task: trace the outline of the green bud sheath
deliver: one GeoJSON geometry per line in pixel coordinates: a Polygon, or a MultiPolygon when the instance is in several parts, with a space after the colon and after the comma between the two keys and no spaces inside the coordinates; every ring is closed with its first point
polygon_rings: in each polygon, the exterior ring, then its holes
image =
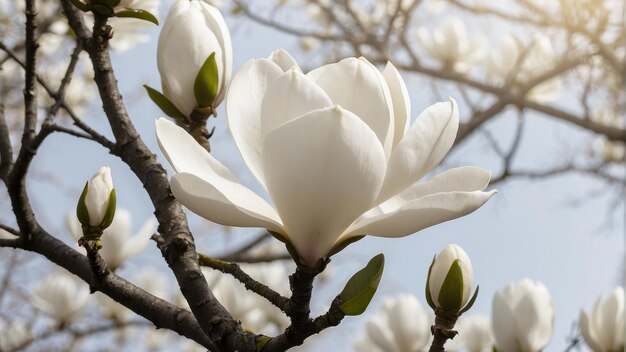
{"type": "Polygon", "coordinates": [[[454,312],[459,312],[462,307],[463,293],[463,276],[461,267],[458,258],[452,264],[441,286],[438,297],[438,302],[441,308],[447,311],[454,312]]]}

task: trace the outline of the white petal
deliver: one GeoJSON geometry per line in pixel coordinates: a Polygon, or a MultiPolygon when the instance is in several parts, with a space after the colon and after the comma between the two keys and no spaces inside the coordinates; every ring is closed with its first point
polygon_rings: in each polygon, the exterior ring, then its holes
{"type": "Polygon", "coordinates": [[[230,131],[237,146],[244,160],[255,177],[264,185],[264,179],[262,171],[261,151],[262,147],[261,128],[261,104],[268,84],[283,73],[279,66],[267,59],[251,60],[243,66],[234,77],[230,84],[227,97],[226,107],[227,119],[230,131]]]}
{"type": "Polygon", "coordinates": [[[284,73],[295,66],[297,70],[301,72],[300,68],[295,60],[285,49],[279,49],[272,52],[268,59],[272,61],[276,64],[281,68],[284,73]]]}
{"type": "Polygon", "coordinates": [[[605,348],[602,348],[599,344],[599,340],[596,332],[588,313],[582,310],[579,319],[579,327],[582,335],[583,335],[585,342],[588,346],[594,352],[605,352],[605,348]]]}
{"type": "Polygon", "coordinates": [[[170,181],[172,190],[177,200],[190,210],[202,217],[213,222],[227,226],[248,227],[260,227],[283,233],[282,227],[278,216],[271,206],[255,193],[242,185],[228,180],[216,177],[209,182],[195,175],[186,173],[177,173],[170,181]]]}
{"type": "Polygon", "coordinates": [[[518,324],[518,341],[522,351],[540,351],[547,345],[552,335],[554,315],[554,310],[549,292],[542,283],[533,283],[533,287],[527,291],[525,295],[515,308],[515,312],[518,324]]]}
{"type": "Polygon", "coordinates": [[[354,236],[363,235],[371,235],[383,237],[403,237],[431,226],[467,215],[482,206],[493,195],[498,191],[485,192],[477,191],[475,192],[447,192],[428,195],[408,202],[394,211],[367,218],[361,218],[350,227],[342,237],[341,241],[354,236]]]}
{"type": "Polygon", "coordinates": [[[381,204],[372,213],[374,214],[387,213],[397,209],[409,201],[431,194],[445,192],[451,192],[455,191],[470,192],[482,190],[486,188],[490,180],[491,172],[477,167],[458,167],[446,171],[433,177],[427,181],[414,184],[400,193],[381,204]]]}
{"type": "Polygon", "coordinates": [[[173,177],[171,181],[172,190],[179,201],[188,208],[199,215],[217,223],[234,226],[268,227],[279,232],[281,222],[273,208],[259,196],[251,190],[240,184],[233,174],[195,141],[186,131],[167,120],[162,118],[157,121],[157,135],[160,148],[178,174],[173,177]],[[248,219],[252,217],[259,220],[248,219]]]}
{"type": "Polygon", "coordinates": [[[492,325],[495,341],[495,345],[499,351],[515,351],[518,349],[517,340],[517,325],[515,315],[515,313],[510,305],[510,299],[505,291],[499,291],[494,294],[492,305],[492,325]]]}
{"type": "Polygon", "coordinates": [[[383,351],[397,351],[393,343],[393,333],[385,323],[381,321],[377,320],[368,320],[366,323],[366,330],[369,337],[373,344],[379,348],[383,351]]]}
{"type": "Polygon", "coordinates": [[[438,165],[453,145],[459,125],[459,119],[457,103],[451,98],[450,101],[437,103],[429,107],[421,113],[392,153],[388,163],[387,175],[378,201],[381,202],[393,196],[415,182],[438,165]]]}
{"type": "Polygon", "coordinates": [[[378,69],[364,59],[347,58],[337,63],[325,65],[306,74],[312,79],[326,92],[333,102],[357,115],[372,129],[385,149],[387,155],[389,154],[393,140],[394,127],[393,122],[393,104],[387,84],[378,69]]]}
{"type": "Polygon", "coordinates": [[[79,222],[75,212],[69,212],[66,216],[66,227],[72,237],[76,240],[77,240],[83,236],[83,233],[80,222],[79,222]]]}
{"type": "Polygon", "coordinates": [[[406,85],[399,72],[391,62],[388,62],[382,74],[388,86],[393,103],[394,119],[394,130],[393,147],[395,147],[400,141],[409,127],[411,110],[411,106],[410,99],[406,85]]]}
{"type": "Polygon", "coordinates": [[[155,218],[149,218],[143,225],[140,229],[138,233],[126,239],[126,242],[123,247],[123,251],[122,260],[123,261],[136,255],[142,251],[147,245],[152,235],[155,233],[158,223],[155,218]]]}
{"type": "MultiPolygon", "coordinates": [[[[232,42],[229,30],[220,11],[216,8],[203,1],[195,1],[190,4],[198,4],[202,7],[205,17],[206,23],[211,30],[215,35],[220,45],[222,56],[217,68],[221,68],[220,79],[218,93],[214,102],[215,106],[219,105],[225,95],[227,86],[231,76],[232,70],[232,42]]],[[[218,58],[216,52],[216,61],[218,58]]]]}
{"type": "Polygon", "coordinates": [[[264,172],[267,188],[282,219],[289,238],[306,264],[314,265],[318,259],[326,256],[337,238],[358,216],[371,207],[381,184],[385,169],[385,159],[383,150],[373,132],[355,114],[336,106],[311,112],[276,128],[266,138],[263,151],[264,172]]]}
{"type": "Polygon", "coordinates": [[[269,132],[280,125],[306,113],[323,108],[332,106],[331,100],[322,89],[311,80],[295,68],[293,68],[277,78],[268,86],[261,105],[261,130],[262,140],[266,137],[269,132]]]}
{"type": "Polygon", "coordinates": [[[410,294],[403,294],[398,297],[389,314],[389,327],[394,333],[396,345],[398,346],[399,351],[420,351],[426,347],[430,337],[430,331],[431,319],[416,298],[416,297],[410,294]]]}

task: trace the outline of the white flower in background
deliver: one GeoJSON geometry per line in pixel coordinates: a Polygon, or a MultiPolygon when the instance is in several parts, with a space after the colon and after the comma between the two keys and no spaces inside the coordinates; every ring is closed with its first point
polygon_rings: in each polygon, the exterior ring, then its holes
{"type": "Polygon", "coordinates": [[[129,320],[133,316],[134,312],[117,302],[108,296],[100,292],[96,292],[93,296],[95,297],[96,303],[100,309],[101,314],[107,318],[113,320],[117,322],[124,322],[129,320]]]}
{"type": "Polygon", "coordinates": [[[553,331],[554,319],[554,309],[551,296],[547,289],[542,283],[533,281],[529,279],[524,279],[518,282],[509,284],[494,295],[492,307],[492,325],[495,341],[495,346],[499,351],[514,352],[537,352],[542,350],[550,340],[553,331]]]}
{"type": "Polygon", "coordinates": [[[491,329],[491,323],[489,317],[480,315],[475,315],[473,316],[461,316],[455,325],[455,329],[460,333],[453,339],[448,341],[445,345],[446,351],[453,352],[463,350],[469,352],[492,352],[493,341],[493,337],[491,329]]]}
{"type": "MultiPolygon", "coordinates": [[[[148,243],[151,236],[156,230],[157,222],[153,217],[149,218],[135,235],[132,235],[132,217],[130,212],[125,209],[118,209],[111,226],[105,229],[101,238],[102,246],[99,252],[111,271],[121,267],[126,260],[142,251],[148,243]]],[[[82,235],[82,231],[79,223],[74,214],[69,213],[66,219],[68,229],[74,238],[79,239],[82,235]]]]}
{"type": "Polygon", "coordinates": [[[608,294],[597,299],[591,313],[585,311],[581,311],[579,323],[581,332],[587,345],[595,352],[619,352],[624,351],[625,343],[625,306],[624,287],[618,286],[608,294]]]}
{"type": "Polygon", "coordinates": [[[364,58],[349,58],[303,74],[293,59],[285,60],[289,56],[285,51],[280,63],[267,59],[253,60],[244,65],[231,81],[226,108],[230,130],[245,162],[273,200],[274,208],[258,195],[241,184],[236,177],[183,130],[164,118],[156,122],[159,146],[176,173],[170,181],[173,193],[182,204],[203,218],[228,226],[267,228],[293,244],[303,265],[314,267],[344,241],[366,234],[385,237],[402,237],[439,223],[469,214],[484,204],[495,192],[482,192],[489,182],[490,173],[479,168],[463,167],[450,170],[422,183],[413,184],[437,166],[453,144],[459,124],[457,104],[452,100],[432,105],[409,128],[410,104],[406,88],[397,70],[389,63],[382,74],[364,58]]]}
{"type": "Polygon", "coordinates": [[[465,251],[459,246],[455,244],[448,244],[442,251],[437,254],[429,270],[427,285],[434,307],[442,309],[446,311],[459,312],[468,302],[470,298],[473,282],[473,268],[469,257],[465,251]],[[461,275],[459,281],[450,280],[445,282],[451,270],[460,270],[461,275]],[[452,292],[463,292],[460,296],[452,292]]]}
{"type": "Polygon", "coordinates": [[[440,26],[431,31],[423,27],[417,29],[417,35],[421,45],[429,55],[441,63],[442,67],[451,69],[457,72],[462,73],[467,72],[478,64],[482,63],[486,55],[485,40],[483,35],[469,34],[462,20],[456,17],[449,16],[440,26]]]}
{"type": "MultiPolygon", "coordinates": [[[[236,319],[241,321],[244,329],[259,333],[273,335],[281,332],[290,324],[287,316],[265,299],[255,293],[246,290],[241,283],[231,276],[218,273],[218,279],[214,280],[212,275],[209,284],[212,291],[220,302],[236,319]]],[[[288,274],[284,263],[275,262],[269,264],[243,265],[242,269],[254,279],[270,287],[281,294],[289,295],[288,274]]]]}
{"type": "Polygon", "coordinates": [[[80,223],[84,226],[89,226],[105,228],[109,226],[112,216],[111,212],[115,213],[115,198],[113,184],[111,175],[111,171],[109,167],[103,167],[99,169],[87,183],[79,201],[77,211],[80,223]],[[83,208],[86,212],[82,211],[83,208]]]}
{"type": "Polygon", "coordinates": [[[164,276],[152,267],[148,267],[143,269],[139,278],[137,281],[137,285],[146,291],[155,296],[164,299],[167,297],[169,292],[167,290],[168,286],[167,281],[164,276]]]}
{"type": "MultiPolygon", "coordinates": [[[[113,17],[108,19],[108,24],[114,29],[114,35],[109,41],[110,47],[115,51],[121,53],[130,49],[139,44],[145,43],[149,41],[150,35],[143,31],[155,27],[152,23],[147,21],[129,17],[121,18],[113,17]]],[[[116,11],[120,9],[140,9],[148,12],[155,16],[158,15],[160,0],[121,0],[120,4],[115,7],[116,11]]],[[[91,28],[93,25],[93,15],[90,14],[84,17],[87,26],[91,28]]]]}
{"type": "Polygon", "coordinates": [[[84,284],[78,283],[66,274],[58,274],[48,276],[43,280],[35,290],[30,302],[36,307],[54,319],[60,324],[67,324],[72,322],[79,316],[86,304],[89,293],[88,287],[84,284]]]}
{"type": "Polygon", "coordinates": [[[0,319],[0,351],[8,351],[13,350],[19,347],[31,338],[32,338],[32,334],[29,328],[26,323],[17,321],[14,319],[6,322],[0,319]]]}
{"type": "Polygon", "coordinates": [[[223,100],[230,78],[232,67],[232,45],[229,31],[219,10],[203,1],[177,0],[170,9],[160,34],[157,51],[157,63],[161,78],[163,93],[185,116],[189,116],[195,108],[199,106],[194,89],[194,83],[200,69],[211,54],[215,52],[215,58],[219,80],[217,94],[212,104],[214,108],[223,100]]]}
{"type": "Polygon", "coordinates": [[[388,298],[384,301],[380,310],[368,318],[366,322],[366,331],[354,343],[355,350],[361,352],[420,352],[428,350],[431,340],[430,328],[433,323],[433,318],[426,311],[414,296],[410,294],[402,294],[397,296],[388,298]]]}
{"type": "Polygon", "coordinates": [[[212,6],[220,9],[223,8],[224,4],[223,0],[202,0],[204,1],[210,5],[212,6]]]}
{"type": "MultiPolygon", "coordinates": [[[[486,63],[486,71],[489,78],[496,83],[509,85],[512,78],[515,84],[511,88],[515,90],[554,68],[556,56],[549,37],[537,33],[529,44],[525,44],[519,39],[511,35],[506,35],[502,40],[499,48],[490,51],[489,59],[486,63]]],[[[531,99],[538,102],[549,102],[559,98],[562,87],[562,82],[560,78],[556,77],[539,84],[529,91],[526,95],[531,99]]]]}

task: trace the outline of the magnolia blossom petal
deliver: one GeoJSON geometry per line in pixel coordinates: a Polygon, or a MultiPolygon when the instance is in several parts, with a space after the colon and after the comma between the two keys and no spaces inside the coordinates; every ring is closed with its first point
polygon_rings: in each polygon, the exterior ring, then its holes
{"type": "Polygon", "coordinates": [[[229,128],[235,142],[245,162],[255,177],[264,185],[265,183],[262,168],[261,149],[262,151],[261,123],[260,119],[262,100],[269,84],[283,73],[280,67],[270,60],[266,59],[251,60],[243,66],[234,77],[230,84],[226,105],[226,110],[229,128]]]}
{"type": "Polygon", "coordinates": [[[406,188],[437,166],[453,145],[459,125],[458,107],[454,100],[450,98],[450,101],[437,103],[429,107],[421,113],[390,156],[385,182],[378,198],[378,202],[384,201],[406,188]]]}
{"type": "Polygon", "coordinates": [[[254,192],[239,184],[230,183],[217,179],[210,183],[204,179],[192,174],[184,173],[178,173],[170,180],[172,191],[176,198],[186,207],[193,212],[206,219],[221,225],[243,227],[260,227],[283,233],[282,227],[278,216],[272,207],[254,192]]]}
{"type": "Polygon", "coordinates": [[[546,346],[550,339],[552,334],[553,320],[553,309],[550,295],[546,287],[540,283],[534,283],[529,280],[524,280],[519,284],[528,285],[533,285],[534,288],[528,289],[526,294],[519,302],[515,309],[515,316],[517,321],[518,335],[518,342],[522,351],[540,351],[546,346]],[[547,320],[546,315],[551,315],[547,320]]]}
{"type": "Polygon", "coordinates": [[[272,52],[268,58],[268,59],[272,61],[276,64],[281,68],[284,73],[295,66],[297,70],[301,72],[300,68],[295,60],[285,49],[279,49],[272,52]]]}
{"type": "Polygon", "coordinates": [[[151,218],[147,220],[136,234],[126,240],[123,249],[123,260],[125,260],[136,255],[140,252],[146,247],[149,242],[151,237],[155,232],[157,228],[158,224],[155,218],[151,218]]]}
{"type": "Polygon", "coordinates": [[[409,97],[407,88],[399,72],[391,62],[388,62],[382,74],[388,86],[392,98],[394,114],[394,129],[393,148],[400,142],[405,132],[409,129],[411,109],[410,97],[409,97]]]}
{"type": "Polygon", "coordinates": [[[394,129],[393,118],[393,105],[390,93],[384,78],[378,69],[364,59],[347,58],[337,63],[325,65],[306,74],[317,83],[328,95],[334,104],[337,104],[357,115],[372,129],[388,154],[392,146],[394,129]]]}
{"type": "Polygon", "coordinates": [[[172,191],[178,200],[193,212],[210,220],[224,225],[237,226],[269,227],[274,230],[279,231],[281,222],[275,211],[268,203],[255,193],[239,183],[233,174],[195,141],[186,131],[167,120],[162,118],[157,121],[157,135],[160,148],[171,164],[178,173],[172,177],[171,182],[172,191]]]}
{"type": "Polygon", "coordinates": [[[215,99],[214,105],[216,106],[220,104],[226,93],[226,86],[230,80],[232,72],[232,63],[233,59],[232,48],[232,41],[230,36],[230,32],[221,13],[218,8],[214,7],[203,1],[198,1],[203,10],[207,12],[210,16],[205,16],[206,23],[217,38],[218,41],[222,50],[222,59],[223,63],[217,63],[222,65],[222,70],[220,76],[221,81],[219,83],[218,94],[215,99]]]}
{"type": "Polygon", "coordinates": [[[584,311],[581,311],[579,321],[581,334],[583,335],[585,342],[593,352],[603,352],[606,350],[599,344],[601,340],[599,339],[598,332],[596,332],[594,324],[591,323],[591,319],[588,313],[584,311]]]}
{"type": "Polygon", "coordinates": [[[314,111],[282,125],[270,133],[266,138],[263,150],[264,171],[267,188],[282,219],[287,233],[292,243],[306,264],[314,265],[318,259],[326,256],[337,238],[358,216],[371,207],[381,185],[385,169],[385,158],[383,150],[374,133],[355,114],[336,106],[314,111]]]}
{"type": "Polygon", "coordinates": [[[361,218],[351,226],[341,238],[340,241],[359,235],[372,235],[382,237],[403,237],[431,226],[467,215],[480,207],[498,191],[483,192],[477,191],[475,192],[448,192],[431,194],[408,202],[394,211],[367,218],[361,218]]]}
{"type": "Polygon", "coordinates": [[[395,349],[393,342],[393,334],[389,327],[385,325],[382,321],[372,319],[366,322],[366,331],[374,345],[378,347],[381,351],[394,351],[395,349]]]}
{"type": "Polygon", "coordinates": [[[597,328],[596,331],[601,342],[604,346],[604,350],[616,350],[624,346],[624,328],[623,324],[624,318],[624,291],[618,287],[618,288],[607,295],[598,299],[594,305],[594,309],[592,313],[592,321],[597,328]]]}
{"type": "Polygon", "coordinates": [[[266,137],[268,133],[278,126],[306,113],[323,108],[331,107],[332,103],[327,94],[317,85],[310,79],[295,68],[291,68],[285,73],[277,78],[268,86],[267,91],[263,98],[261,106],[261,132],[262,138],[266,137]]]}
{"type": "Polygon", "coordinates": [[[517,338],[517,320],[514,318],[516,313],[508,303],[512,299],[509,294],[511,290],[508,287],[503,290],[495,293],[493,298],[492,307],[492,325],[497,349],[503,351],[516,351],[518,347],[517,338]]]}
{"type": "Polygon", "coordinates": [[[426,348],[430,338],[430,333],[429,329],[432,319],[424,309],[415,296],[408,294],[397,295],[397,300],[389,312],[388,319],[389,326],[394,333],[396,345],[400,351],[421,351],[426,348]]]}
{"type": "Polygon", "coordinates": [[[486,188],[490,180],[491,174],[489,171],[476,167],[460,167],[451,169],[436,175],[427,181],[414,184],[405,190],[381,204],[376,208],[365,214],[366,217],[378,214],[392,212],[408,202],[430,194],[455,191],[470,192],[482,190],[486,188]]]}

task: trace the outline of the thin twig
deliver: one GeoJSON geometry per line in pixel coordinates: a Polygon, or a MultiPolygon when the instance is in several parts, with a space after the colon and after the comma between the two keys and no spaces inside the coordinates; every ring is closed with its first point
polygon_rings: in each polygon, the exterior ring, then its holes
{"type": "Polygon", "coordinates": [[[199,253],[199,264],[231,275],[245,286],[245,288],[258,294],[283,311],[285,311],[289,299],[281,295],[277,292],[265,285],[253,279],[247,274],[235,263],[226,262],[218,259],[213,258],[199,253]]]}
{"type": "Polygon", "coordinates": [[[56,114],[63,104],[67,88],[70,83],[77,64],[79,60],[79,56],[83,49],[82,42],[78,40],[74,49],[70,57],[70,61],[60,85],[56,93],[53,97],[55,101],[53,105],[49,108],[48,115],[44,121],[44,124],[49,123],[56,114]]]}
{"type": "MultiPolygon", "coordinates": [[[[72,108],[62,101],[61,106],[70,117],[75,125],[93,137],[93,140],[110,150],[114,150],[116,148],[116,144],[101,134],[94,130],[81,120],[75,113],[72,108]]],[[[2,42],[0,40],[0,49],[6,52],[12,60],[19,64],[22,68],[26,67],[24,62],[17,57],[17,55],[2,42]]],[[[49,85],[41,76],[37,75],[36,78],[40,86],[43,87],[46,92],[51,98],[55,99],[56,92],[49,85]]]]}

